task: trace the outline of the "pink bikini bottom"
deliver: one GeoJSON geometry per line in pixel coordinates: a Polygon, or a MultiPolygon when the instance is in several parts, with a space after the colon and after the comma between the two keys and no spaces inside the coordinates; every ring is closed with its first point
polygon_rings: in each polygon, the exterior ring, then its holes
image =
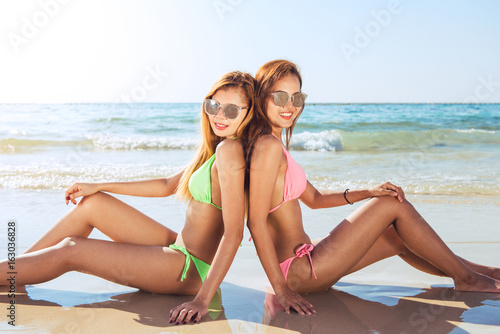
{"type": "Polygon", "coordinates": [[[302,257],[306,254],[309,258],[309,260],[314,277],[317,279],[312,262],[311,256],[310,254],[314,248],[314,244],[303,244],[302,246],[298,248],[295,252],[295,256],[291,257],[280,263],[280,266],[284,276],[286,282],[287,279],[289,268],[293,260],[298,257],[302,257]]]}

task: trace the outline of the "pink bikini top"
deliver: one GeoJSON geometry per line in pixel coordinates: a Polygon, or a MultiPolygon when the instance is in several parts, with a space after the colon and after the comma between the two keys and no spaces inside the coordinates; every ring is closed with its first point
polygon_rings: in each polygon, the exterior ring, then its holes
{"type": "Polygon", "coordinates": [[[299,198],[306,188],[307,184],[307,180],[305,172],[303,170],[290,155],[283,145],[283,152],[285,155],[287,162],[287,168],[285,173],[283,201],[278,205],[269,211],[269,213],[273,212],[281,206],[285,202],[299,198]]]}

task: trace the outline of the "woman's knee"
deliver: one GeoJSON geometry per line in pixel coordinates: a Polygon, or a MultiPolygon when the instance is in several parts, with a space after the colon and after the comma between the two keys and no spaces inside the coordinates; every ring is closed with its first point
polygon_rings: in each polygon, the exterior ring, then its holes
{"type": "Polygon", "coordinates": [[[99,192],[93,194],[88,196],[84,196],[79,202],[77,207],[87,209],[92,209],[102,204],[107,198],[112,196],[99,192]]]}
{"type": "Polygon", "coordinates": [[[109,209],[109,201],[114,197],[104,193],[98,192],[91,195],[83,197],[78,204],[76,208],[80,217],[90,225],[94,227],[94,221],[99,218],[99,214],[104,210],[109,209]]]}
{"type": "Polygon", "coordinates": [[[390,213],[391,211],[396,216],[414,207],[405,199],[401,202],[394,197],[390,196],[382,196],[380,197],[374,197],[369,201],[374,204],[378,208],[384,212],[390,213]]]}

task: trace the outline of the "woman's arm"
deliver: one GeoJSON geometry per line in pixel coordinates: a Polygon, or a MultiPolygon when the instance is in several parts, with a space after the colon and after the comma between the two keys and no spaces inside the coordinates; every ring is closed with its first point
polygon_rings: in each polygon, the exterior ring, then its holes
{"type": "Polygon", "coordinates": [[[168,177],[164,178],[138,181],[124,182],[100,183],[74,183],[65,193],[66,205],[70,200],[73,204],[77,204],[75,199],[82,196],[88,196],[100,191],[124,195],[147,197],[164,197],[172,195],[175,191],[183,172],[182,170],[168,177]]]}
{"type": "Polygon", "coordinates": [[[244,187],[245,169],[246,167],[242,147],[240,143],[232,140],[228,140],[223,142],[217,147],[215,163],[217,167],[221,196],[222,215],[224,227],[224,234],[217,249],[206,279],[193,301],[182,304],[173,309],[170,314],[170,322],[174,321],[186,323],[190,321],[197,322],[208,312],[208,305],[225,277],[235,256],[243,237],[245,206],[244,187]]]}
{"type": "Polygon", "coordinates": [[[368,198],[382,196],[392,196],[397,198],[401,202],[406,198],[402,189],[388,182],[378,185],[368,189],[352,190],[344,191],[318,190],[308,181],[306,189],[299,199],[305,204],[312,209],[336,207],[348,204],[347,199],[351,204],[368,198]]]}
{"type": "Polygon", "coordinates": [[[314,312],[312,305],[302,298],[299,294],[288,288],[280,267],[273,241],[271,237],[267,223],[267,218],[271,204],[272,196],[283,155],[281,143],[275,138],[270,135],[261,137],[256,143],[252,157],[250,176],[249,210],[248,227],[251,233],[260,260],[268,278],[280,302],[284,307],[288,314],[291,307],[301,314],[314,312]]]}

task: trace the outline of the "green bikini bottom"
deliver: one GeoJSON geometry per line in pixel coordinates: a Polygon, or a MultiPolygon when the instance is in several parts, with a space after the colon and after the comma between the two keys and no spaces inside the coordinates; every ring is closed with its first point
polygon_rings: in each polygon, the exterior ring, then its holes
{"type": "Polygon", "coordinates": [[[183,272],[181,277],[181,281],[183,281],[187,276],[187,271],[190,267],[191,261],[193,261],[203,283],[210,269],[210,265],[199,259],[195,257],[188,252],[184,246],[179,246],[174,244],[170,244],[169,248],[181,251],[186,256],[186,260],[183,272]]]}

